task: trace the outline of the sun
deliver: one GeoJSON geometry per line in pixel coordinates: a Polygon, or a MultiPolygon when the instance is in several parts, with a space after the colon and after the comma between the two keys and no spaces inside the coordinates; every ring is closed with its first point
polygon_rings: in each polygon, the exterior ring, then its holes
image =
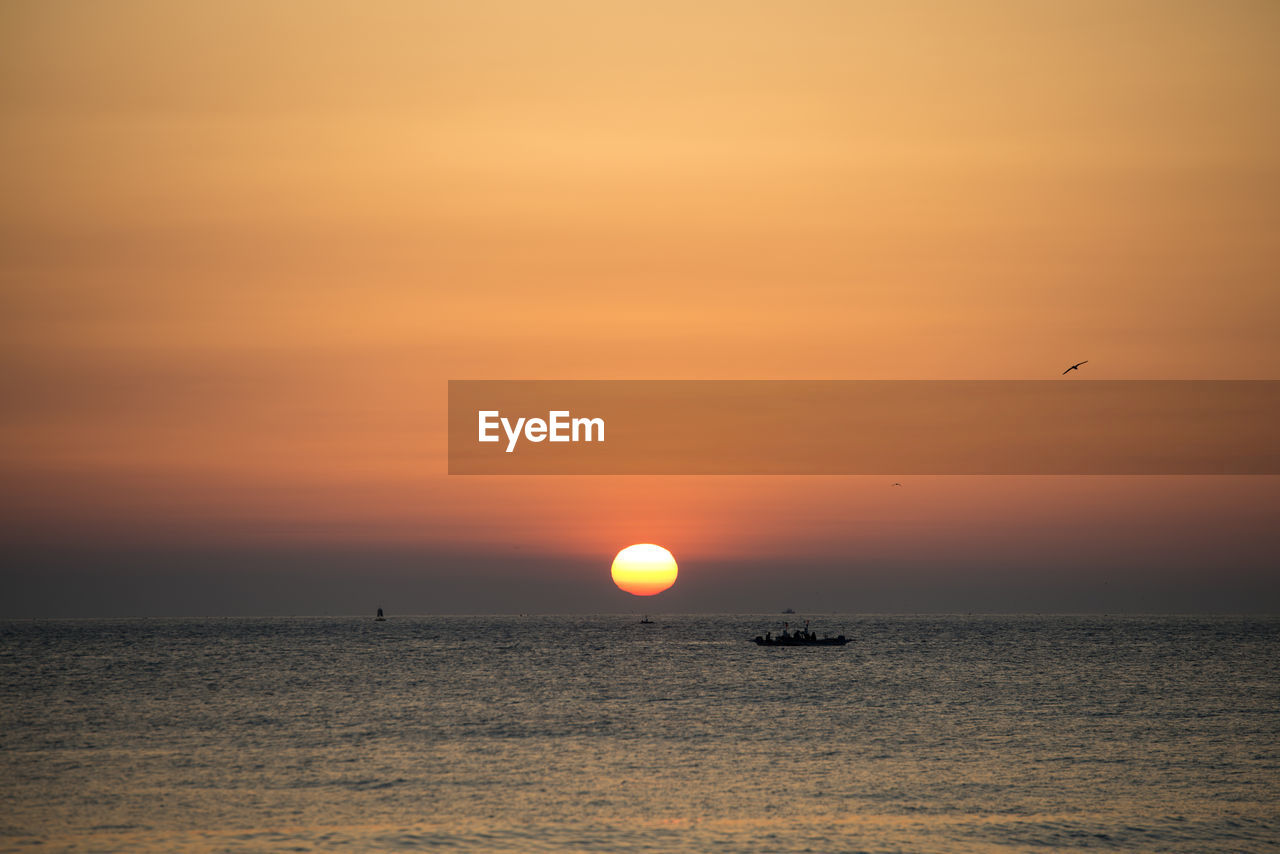
{"type": "Polygon", "coordinates": [[[678,567],[670,551],[660,546],[649,544],[636,544],[621,550],[614,559],[611,571],[614,583],[623,591],[639,596],[651,596],[665,591],[675,583],[678,567]]]}

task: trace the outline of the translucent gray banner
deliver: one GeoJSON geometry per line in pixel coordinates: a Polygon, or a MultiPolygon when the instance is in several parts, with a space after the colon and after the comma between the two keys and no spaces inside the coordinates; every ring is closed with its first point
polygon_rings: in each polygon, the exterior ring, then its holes
{"type": "Polygon", "coordinates": [[[1280,474],[1280,381],[450,381],[449,386],[449,473],[454,474],[936,474],[993,475],[1280,474]]]}

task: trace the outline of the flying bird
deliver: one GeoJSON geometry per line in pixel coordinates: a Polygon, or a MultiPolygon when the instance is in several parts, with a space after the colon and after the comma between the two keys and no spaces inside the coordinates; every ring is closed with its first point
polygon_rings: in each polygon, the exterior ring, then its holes
{"type": "Polygon", "coordinates": [[[892,484],[892,486],[899,487],[903,486],[902,485],[900,482],[896,482],[892,484]]]}
{"type": "Polygon", "coordinates": [[[1086,364],[1088,360],[1083,361],[1075,364],[1070,367],[1063,372],[1063,376],[1073,370],[1078,370],[1081,365],[1086,364]]]}

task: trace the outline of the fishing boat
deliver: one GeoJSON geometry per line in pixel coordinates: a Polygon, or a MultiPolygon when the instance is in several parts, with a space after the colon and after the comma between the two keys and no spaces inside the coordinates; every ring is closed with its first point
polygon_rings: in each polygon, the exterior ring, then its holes
{"type": "Polygon", "coordinates": [[[374,621],[385,621],[384,613],[382,608],[378,608],[376,617],[374,621]]]}
{"type": "Polygon", "coordinates": [[[850,641],[842,635],[835,637],[824,637],[820,638],[798,634],[793,636],[785,633],[777,637],[773,637],[768,633],[764,636],[757,636],[753,639],[756,644],[762,646],[844,646],[850,641]]]}
{"type": "Polygon", "coordinates": [[[803,629],[797,628],[794,632],[789,630],[789,623],[785,624],[782,632],[775,638],[770,631],[763,636],[756,636],[753,640],[757,645],[766,646],[845,646],[849,641],[843,634],[836,637],[825,636],[820,639],[816,634],[809,631],[809,621],[805,620],[803,629]]]}

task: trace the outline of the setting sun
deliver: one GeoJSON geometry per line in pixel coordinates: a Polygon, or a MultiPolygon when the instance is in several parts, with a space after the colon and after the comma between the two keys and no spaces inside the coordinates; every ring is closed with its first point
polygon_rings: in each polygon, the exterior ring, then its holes
{"type": "Polygon", "coordinates": [[[611,570],[613,581],[621,589],[636,596],[651,596],[665,591],[674,584],[678,571],[677,565],[671,553],[663,547],[651,544],[636,544],[621,550],[614,559],[611,570]]]}

